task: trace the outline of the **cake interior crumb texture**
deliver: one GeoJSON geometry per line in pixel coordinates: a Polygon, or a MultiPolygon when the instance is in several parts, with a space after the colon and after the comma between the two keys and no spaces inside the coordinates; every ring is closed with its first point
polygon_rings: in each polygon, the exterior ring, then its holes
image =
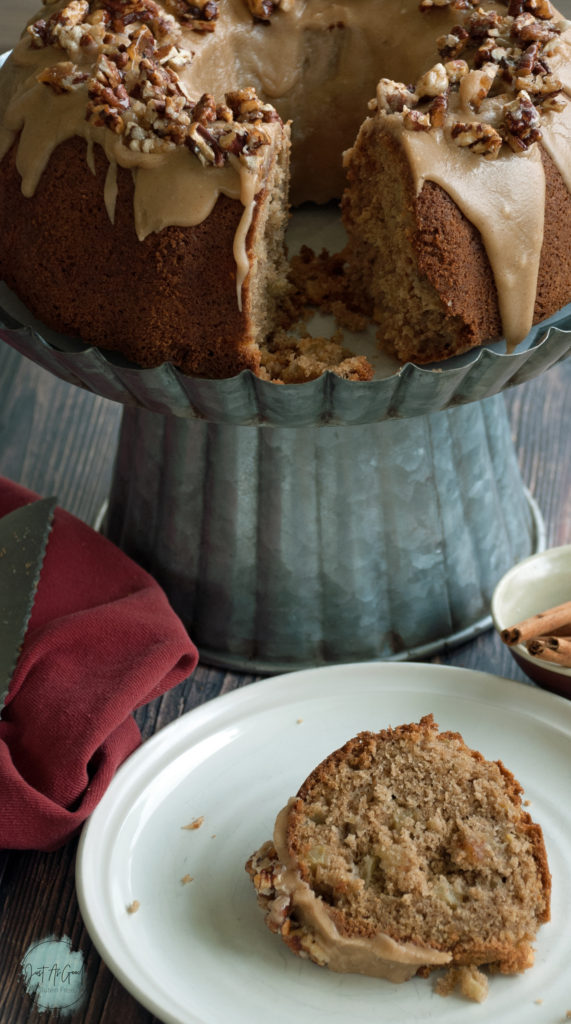
{"type": "Polygon", "coordinates": [[[441,949],[452,949],[455,962],[484,963],[499,959],[502,971],[525,969],[530,959],[529,944],[548,911],[544,894],[549,877],[539,828],[521,808],[521,787],[501,763],[492,763],[467,748],[459,734],[437,734],[428,718],[418,726],[377,735],[364,733],[325,763],[305,783],[289,816],[288,838],[305,878],[320,897],[338,912],[340,927],[375,929],[379,923],[401,941],[415,941],[441,949]]]}

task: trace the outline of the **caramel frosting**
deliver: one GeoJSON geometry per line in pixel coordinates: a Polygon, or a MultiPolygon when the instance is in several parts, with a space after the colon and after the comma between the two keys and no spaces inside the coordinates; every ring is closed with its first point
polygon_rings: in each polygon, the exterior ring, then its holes
{"type": "MultiPolygon", "coordinates": [[[[226,0],[213,32],[197,32],[171,19],[160,44],[171,45],[192,58],[176,71],[189,97],[195,101],[206,92],[221,100],[226,92],[252,86],[263,101],[273,102],[284,122],[294,121],[293,160],[293,187],[295,203],[311,199],[320,203],[339,196],[343,185],[341,151],[353,141],[381,72],[415,78],[435,56],[434,37],[455,21],[455,13],[444,9],[430,13],[430,32],[411,30],[411,18],[421,19],[417,0],[403,0],[397,5],[360,0],[332,3],[328,0],[289,0],[280,4],[267,25],[253,19],[244,0],[226,0]]],[[[42,135],[37,154],[26,154],[28,182],[36,182],[53,148],[71,133],[101,142],[92,125],[84,125],[87,86],[80,84],[73,99],[68,92],[48,96],[50,89],[37,83],[36,74],[66,58],[82,69],[92,66],[99,50],[78,47],[64,35],[67,51],[52,45],[36,48],[29,33],[25,33],[9,60],[0,80],[0,112],[5,111],[2,153],[18,130],[28,122],[42,135]]],[[[66,8],[65,0],[57,0],[42,11],[43,18],[66,8]]],[[[124,153],[121,158],[116,161],[125,166],[132,166],[124,153]]],[[[135,162],[146,164],[145,153],[139,153],[135,162]]]]}
{"type": "Polygon", "coordinates": [[[295,860],[289,852],[286,837],[288,815],[292,801],[277,816],[274,831],[274,845],[280,862],[279,887],[272,910],[282,916],[285,905],[308,934],[308,943],[314,959],[336,972],[362,974],[398,983],[408,980],[424,965],[441,966],[451,962],[451,954],[410,942],[400,943],[381,931],[370,937],[342,935],[336,927],[322,900],[314,894],[310,887],[301,877],[295,860]]]}

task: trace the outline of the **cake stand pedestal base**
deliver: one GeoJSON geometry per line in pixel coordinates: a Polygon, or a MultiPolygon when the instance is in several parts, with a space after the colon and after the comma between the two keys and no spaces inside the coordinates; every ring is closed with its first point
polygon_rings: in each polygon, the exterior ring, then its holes
{"type": "Polygon", "coordinates": [[[542,519],[522,484],[502,395],[428,415],[353,426],[268,427],[226,425],[154,413],[125,406],[105,533],[158,580],[195,641],[205,662],[242,670],[276,672],[340,662],[423,657],[470,638],[489,626],[489,602],[496,583],[511,565],[544,546],[542,519]]]}

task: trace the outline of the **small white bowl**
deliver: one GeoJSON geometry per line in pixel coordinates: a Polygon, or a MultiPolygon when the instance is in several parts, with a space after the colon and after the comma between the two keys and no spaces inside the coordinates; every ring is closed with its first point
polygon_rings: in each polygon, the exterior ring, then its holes
{"type": "MultiPolygon", "coordinates": [[[[498,632],[540,612],[571,600],[571,544],[549,549],[529,557],[511,568],[497,584],[492,598],[491,611],[494,624],[498,632]]],[[[571,668],[562,667],[533,656],[527,650],[522,643],[509,648],[514,659],[526,675],[541,687],[571,699],[571,668]]]]}

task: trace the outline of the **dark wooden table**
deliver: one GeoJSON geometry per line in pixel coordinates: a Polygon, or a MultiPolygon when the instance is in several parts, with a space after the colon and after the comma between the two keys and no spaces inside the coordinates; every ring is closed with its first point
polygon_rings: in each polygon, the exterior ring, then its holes
{"type": "MultiPolygon", "coordinates": [[[[62,507],[89,523],[94,525],[109,491],[121,407],[57,380],[5,345],[0,343],[0,474],[46,495],[57,494],[62,507]]],[[[149,1024],[156,1019],[136,1002],[116,980],[97,955],[79,915],[73,880],[77,842],[72,842],[56,853],[0,852],[0,1024],[51,1024],[62,1019],[59,1010],[39,1011],[26,992],[21,963],[31,943],[52,936],[69,938],[72,950],[82,950],[86,971],[86,998],[82,1007],[66,1019],[76,1024],[149,1024]]],[[[548,546],[571,543],[571,359],[538,379],[505,394],[523,478],[538,503],[546,521],[548,546]]],[[[255,681],[255,676],[219,670],[200,663],[192,678],[135,714],[145,739],[185,712],[218,695],[255,681]]],[[[527,682],[495,634],[491,630],[471,642],[431,661],[481,670],[527,682]]],[[[0,49],[5,49],[14,42],[23,17],[32,13],[37,5],[29,0],[3,0],[0,16],[0,49]]]]}

